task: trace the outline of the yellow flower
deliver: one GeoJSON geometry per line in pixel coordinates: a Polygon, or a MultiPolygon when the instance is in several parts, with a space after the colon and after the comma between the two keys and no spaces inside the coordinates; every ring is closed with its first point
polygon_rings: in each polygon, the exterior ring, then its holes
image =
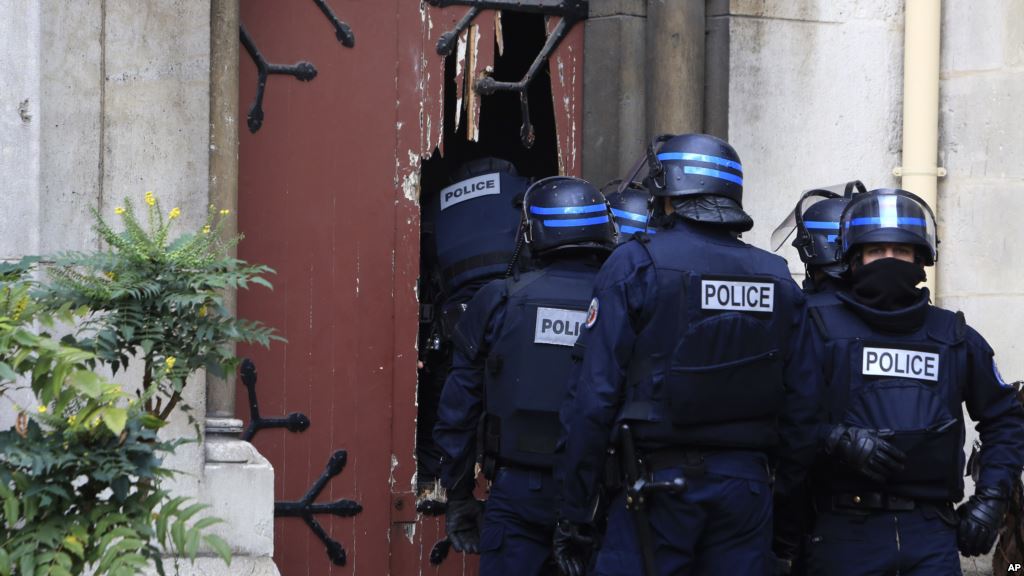
{"type": "Polygon", "coordinates": [[[106,277],[111,280],[115,280],[116,278],[116,273],[112,271],[108,271],[104,273],[106,277]]]}
{"type": "Polygon", "coordinates": [[[174,356],[170,356],[165,359],[165,363],[168,370],[173,369],[174,366],[176,362],[176,358],[174,356]]]}
{"type": "Polygon", "coordinates": [[[206,317],[208,313],[208,311],[206,305],[202,305],[199,309],[197,314],[201,317],[206,317]]]}
{"type": "Polygon", "coordinates": [[[181,212],[180,208],[176,207],[170,211],[169,215],[169,219],[174,219],[180,216],[181,212]]]}
{"type": "Polygon", "coordinates": [[[230,214],[230,210],[228,209],[222,209],[221,211],[220,209],[220,214],[223,216],[230,214]]]}
{"type": "Polygon", "coordinates": [[[202,233],[205,234],[209,234],[211,229],[209,225],[205,225],[202,229],[202,233]]]}
{"type": "Polygon", "coordinates": [[[15,321],[19,320],[22,313],[26,310],[29,300],[27,296],[20,299],[15,305],[12,316],[15,321]]]}
{"type": "Polygon", "coordinates": [[[47,411],[47,407],[45,406],[39,406],[38,409],[37,409],[40,414],[46,413],[47,411]]]}
{"type": "Polygon", "coordinates": [[[68,417],[67,421],[69,425],[74,425],[77,420],[77,416],[76,415],[72,415],[68,417]]]}
{"type": "Polygon", "coordinates": [[[155,197],[153,192],[151,191],[147,191],[145,195],[145,202],[150,206],[156,205],[155,204],[155,197]]]}
{"type": "Polygon", "coordinates": [[[125,208],[121,207],[116,207],[114,211],[116,215],[121,215],[125,213],[125,208]]]}

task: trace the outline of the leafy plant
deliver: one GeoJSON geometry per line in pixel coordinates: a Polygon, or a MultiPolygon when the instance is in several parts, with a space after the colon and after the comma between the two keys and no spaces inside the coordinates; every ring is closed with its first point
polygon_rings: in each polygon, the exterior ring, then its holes
{"type": "Polygon", "coordinates": [[[219,519],[195,517],[207,506],[187,503],[184,498],[172,498],[159,484],[173,473],[161,466],[163,457],[184,440],[160,441],[156,432],[165,422],[143,408],[156,389],[150,389],[139,398],[131,397],[90,370],[96,354],[50,336],[57,322],[71,324],[90,314],[90,310],[67,303],[50,310],[32,297],[29,282],[21,279],[29,263],[0,266],[0,397],[16,388],[27,387],[40,406],[35,410],[20,409],[15,427],[0,433],[0,500],[3,506],[0,528],[0,574],[71,576],[90,570],[96,575],[124,576],[136,573],[152,561],[162,575],[161,548],[195,559],[200,539],[229,562],[230,550],[220,537],[202,532],[219,519]]]}
{"type": "Polygon", "coordinates": [[[241,237],[223,239],[222,228],[229,211],[210,206],[203,228],[168,242],[170,225],[182,212],[173,207],[165,216],[155,195],[149,191],[145,197],[145,228],[129,198],[115,210],[125,228],[119,233],[95,210],[96,230],[110,249],[88,253],[67,253],[60,256],[50,271],[52,283],[44,299],[52,306],[87,306],[91,313],[77,334],[77,345],[94,353],[97,360],[109,365],[115,373],[140,357],[144,365],[141,394],[147,394],[146,410],[164,420],[179,403],[186,378],[200,367],[219,377],[238,364],[231,345],[238,342],[267,344],[276,337],[273,330],[259,323],[234,318],[224,304],[223,291],[257,284],[272,287],[265,277],[274,270],[226,256],[241,237]]]}

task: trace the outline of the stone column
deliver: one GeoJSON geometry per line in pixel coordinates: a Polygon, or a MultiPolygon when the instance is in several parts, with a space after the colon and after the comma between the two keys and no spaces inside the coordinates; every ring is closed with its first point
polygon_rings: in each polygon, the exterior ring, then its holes
{"type": "Polygon", "coordinates": [[[584,60],[583,177],[599,187],[609,180],[623,176],[642,153],[646,138],[645,117],[645,24],[647,9],[645,0],[591,0],[590,15],[585,25],[585,42],[586,56],[584,60]]]}
{"type": "MultiPolygon", "coordinates": [[[[238,126],[239,1],[235,0],[213,0],[211,4],[210,73],[210,109],[209,202],[219,209],[229,209],[232,213],[222,230],[227,238],[237,236],[238,126]]],[[[236,434],[241,431],[242,421],[235,419],[235,375],[230,373],[223,378],[207,375],[207,434],[236,434]]],[[[232,290],[225,295],[226,306],[232,313],[236,313],[236,293],[232,290]]]]}
{"type": "MultiPolygon", "coordinates": [[[[226,521],[213,529],[230,545],[234,557],[230,569],[214,558],[202,558],[194,568],[196,574],[247,574],[255,576],[278,576],[279,572],[272,559],[273,549],[274,472],[270,463],[249,443],[238,439],[244,423],[235,417],[235,374],[229,374],[222,378],[207,375],[207,388],[204,481],[200,498],[211,506],[210,513],[226,521]]],[[[231,216],[223,230],[226,238],[237,235],[239,10],[239,0],[212,0],[210,6],[209,190],[209,202],[218,208],[231,210],[231,216]]],[[[231,290],[225,295],[226,305],[232,313],[236,313],[236,292],[231,290]]]]}
{"type": "Polygon", "coordinates": [[[705,2],[693,1],[647,0],[646,44],[647,79],[646,88],[646,125],[648,138],[664,133],[699,132],[703,130],[705,50],[705,2]]]}

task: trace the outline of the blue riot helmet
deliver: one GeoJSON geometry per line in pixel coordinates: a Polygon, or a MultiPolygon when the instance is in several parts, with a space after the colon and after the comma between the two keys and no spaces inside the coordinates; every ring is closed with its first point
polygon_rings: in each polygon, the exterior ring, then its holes
{"type": "Polygon", "coordinates": [[[650,221],[651,209],[651,197],[647,190],[635,182],[631,182],[619,191],[622,180],[616,179],[607,183],[602,190],[609,203],[613,219],[618,229],[618,240],[619,244],[628,241],[636,232],[657,233],[650,221]]]}
{"type": "Polygon", "coordinates": [[[655,197],[702,195],[713,195],[731,199],[738,207],[742,208],[743,172],[739,156],[730,144],[720,139],[706,134],[684,134],[668,138],[661,136],[654,141],[661,144],[656,151],[653,143],[648,152],[649,172],[644,184],[655,197]]]}
{"type": "Polygon", "coordinates": [[[464,162],[455,169],[450,176],[450,179],[453,184],[484,174],[495,173],[504,173],[513,176],[518,176],[518,173],[513,163],[503,159],[492,157],[483,157],[464,162]]]}
{"type": "Polygon", "coordinates": [[[523,204],[524,219],[526,223],[525,240],[533,255],[539,255],[556,249],[575,248],[610,250],[616,246],[616,230],[611,218],[607,200],[594,186],[583,180],[571,177],[553,176],[535,182],[526,191],[523,204]]]}
{"type": "Polygon", "coordinates": [[[797,250],[800,258],[808,270],[819,270],[836,279],[846,270],[846,265],[842,258],[838,240],[841,214],[855,193],[866,193],[866,188],[858,179],[847,183],[810,189],[804,192],[791,213],[774,231],[771,238],[772,249],[777,252],[788,237],[796,231],[792,244],[797,250]]]}
{"type": "Polygon", "coordinates": [[[844,260],[848,261],[856,252],[856,248],[866,244],[887,243],[897,243],[914,245],[924,266],[933,265],[937,259],[937,236],[934,216],[929,206],[917,196],[907,191],[899,189],[883,188],[859,195],[846,207],[841,216],[840,241],[844,260]]]}
{"type": "Polygon", "coordinates": [[[649,170],[643,184],[654,197],[668,197],[676,214],[681,218],[709,225],[723,226],[736,234],[753,228],[753,220],[742,210],[743,172],[739,156],[727,142],[707,134],[683,134],[676,136],[664,135],[656,138],[648,148],[646,162],[649,170]]]}

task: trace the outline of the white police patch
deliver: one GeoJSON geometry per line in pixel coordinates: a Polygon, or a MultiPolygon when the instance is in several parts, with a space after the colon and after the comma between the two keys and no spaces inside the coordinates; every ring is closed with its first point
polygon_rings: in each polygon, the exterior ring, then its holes
{"type": "Polygon", "coordinates": [[[537,312],[534,343],[540,343],[567,346],[574,346],[580,331],[580,327],[586,319],[586,312],[582,311],[540,307],[537,312]]]}
{"type": "Polygon", "coordinates": [[[498,173],[493,173],[464,180],[442,189],[440,193],[441,205],[441,211],[459,203],[477,198],[482,196],[500,194],[500,177],[498,173]]]}
{"type": "Polygon", "coordinates": [[[701,308],[707,310],[728,310],[772,313],[774,308],[774,284],[770,282],[754,282],[704,279],[702,283],[701,296],[701,308]]]}
{"type": "Polygon", "coordinates": [[[598,298],[594,297],[591,302],[588,309],[586,316],[586,324],[585,324],[588,329],[593,327],[596,322],[598,316],[599,308],[599,303],[598,298]]]}
{"type": "Polygon", "coordinates": [[[940,356],[934,353],[911,350],[865,347],[862,356],[862,374],[874,376],[887,376],[922,380],[938,381],[940,356]]]}

